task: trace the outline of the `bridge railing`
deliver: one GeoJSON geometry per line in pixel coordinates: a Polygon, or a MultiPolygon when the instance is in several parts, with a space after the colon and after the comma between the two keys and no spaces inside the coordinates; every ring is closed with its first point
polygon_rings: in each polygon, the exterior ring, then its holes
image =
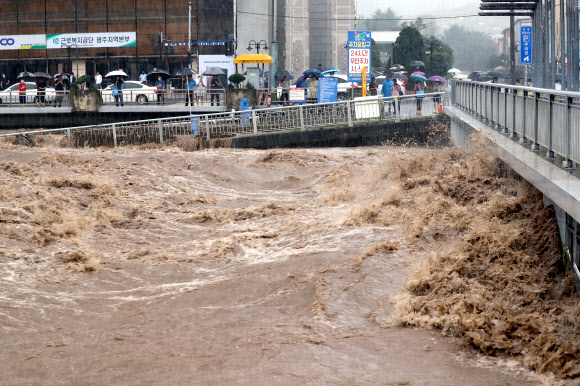
{"type": "Polygon", "coordinates": [[[414,95],[408,95],[397,98],[367,97],[354,100],[326,103],[283,106],[260,109],[147,120],[46,130],[23,132],[0,135],[0,137],[20,137],[26,141],[28,137],[49,134],[66,136],[74,146],[116,146],[128,144],[139,144],[170,141],[185,137],[201,137],[206,139],[230,137],[243,134],[249,135],[261,133],[288,130],[303,130],[341,125],[352,126],[355,122],[398,121],[405,118],[417,117],[420,106],[422,116],[436,115],[440,112],[442,103],[446,103],[445,93],[431,93],[418,98],[414,95]]]}
{"type": "Polygon", "coordinates": [[[563,163],[563,167],[568,168],[580,163],[580,93],[491,83],[486,83],[467,81],[453,81],[452,86],[451,99],[454,105],[472,114],[517,140],[530,145],[531,150],[544,150],[549,158],[561,157],[563,163]]]}

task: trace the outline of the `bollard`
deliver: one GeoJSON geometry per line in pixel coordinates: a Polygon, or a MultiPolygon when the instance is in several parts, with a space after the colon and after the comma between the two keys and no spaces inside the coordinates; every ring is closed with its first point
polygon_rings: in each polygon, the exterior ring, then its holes
{"type": "Polygon", "coordinates": [[[116,125],[114,124],[112,124],[112,128],[113,136],[114,147],[117,147],[117,138],[116,125]]]}
{"type": "Polygon", "coordinates": [[[163,142],[163,124],[162,119],[158,119],[158,126],[159,134],[159,138],[161,145],[163,142]]]}

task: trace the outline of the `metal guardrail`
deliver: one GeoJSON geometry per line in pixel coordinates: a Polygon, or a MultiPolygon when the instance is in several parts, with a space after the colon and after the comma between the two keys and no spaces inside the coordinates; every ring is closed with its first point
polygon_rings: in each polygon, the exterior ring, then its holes
{"type": "Polygon", "coordinates": [[[355,123],[379,121],[399,121],[405,118],[417,117],[418,106],[422,108],[421,116],[431,116],[440,113],[440,105],[449,103],[444,92],[425,94],[423,98],[418,98],[414,95],[408,95],[397,98],[368,97],[345,101],[317,104],[307,104],[209,114],[195,115],[118,123],[33,131],[0,135],[0,137],[27,136],[48,134],[65,135],[77,146],[117,146],[127,144],[139,144],[174,140],[181,136],[200,137],[207,139],[240,135],[289,130],[304,130],[329,126],[346,125],[351,126],[355,123]]]}
{"type": "Polygon", "coordinates": [[[453,81],[452,86],[451,99],[453,104],[465,111],[469,112],[513,138],[530,145],[530,150],[539,150],[541,146],[546,150],[548,158],[563,157],[563,168],[571,168],[580,163],[580,93],[547,89],[468,81],[453,81]]]}

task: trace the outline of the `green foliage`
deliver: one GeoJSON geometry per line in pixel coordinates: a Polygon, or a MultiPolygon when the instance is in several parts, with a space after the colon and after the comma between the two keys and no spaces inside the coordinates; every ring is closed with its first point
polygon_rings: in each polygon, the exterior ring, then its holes
{"type": "Polygon", "coordinates": [[[487,67],[487,69],[493,69],[499,66],[502,66],[508,68],[509,66],[509,56],[505,54],[501,54],[503,55],[493,55],[489,57],[485,60],[485,63],[487,67]]]}
{"type": "Polygon", "coordinates": [[[477,70],[486,70],[486,59],[496,54],[496,44],[489,35],[478,31],[469,30],[456,24],[448,28],[441,39],[450,46],[453,51],[455,61],[453,66],[459,68],[465,72],[477,70]]]}
{"type": "Polygon", "coordinates": [[[249,84],[246,84],[245,88],[251,90],[251,89],[255,89],[255,88],[251,83],[247,83],[249,84]]]}
{"type": "Polygon", "coordinates": [[[86,75],[84,75],[78,78],[77,79],[76,83],[80,85],[84,84],[85,83],[89,80],[89,77],[86,75]]]}
{"type": "Polygon", "coordinates": [[[237,87],[235,88],[240,88],[240,83],[241,83],[246,80],[246,77],[243,75],[238,73],[234,73],[227,79],[237,87]]]}
{"type": "Polygon", "coordinates": [[[424,40],[419,31],[413,27],[404,27],[401,31],[395,43],[393,51],[393,63],[402,64],[408,71],[410,75],[416,68],[411,68],[410,63],[414,61],[424,61],[425,53],[424,40]]]}
{"type": "Polygon", "coordinates": [[[380,31],[395,30],[399,29],[401,16],[394,11],[390,8],[383,10],[377,9],[371,16],[367,18],[364,16],[359,16],[357,23],[357,30],[380,31]]]}
{"type": "Polygon", "coordinates": [[[92,85],[89,87],[89,91],[90,90],[98,91],[99,89],[99,87],[92,85]]]}
{"type": "Polygon", "coordinates": [[[425,53],[424,61],[425,65],[424,71],[427,75],[427,77],[434,75],[444,76],[447,75],[447,71],[453,66],[454,58],[453,51],[447,44],[432,36],[424,39],[425,53]]]}
{"type": "Polygon", "coordinates": [[[421,31],[427,28],[427,24],[423,22],[422,18],[418,17],[415,22],[408,22],[406,21],[401,24],[401,27],[405,28],[406,27],[412,27],[418,30],[419,31],[421,31]]]}
{"type": "Polygon", "coordinates": [[[383,64],[380,58],[380,52],[378,47],[376,44],[374,39],[371,39],[371,62],[372,68],[381,67],[383,67],[383,64]]]}
{"type": "Polygon", "coordinates": [[[228,83],[227,88],[227,90],[233,90],[237,88],[232,84],[232,83],[228,83]]]}

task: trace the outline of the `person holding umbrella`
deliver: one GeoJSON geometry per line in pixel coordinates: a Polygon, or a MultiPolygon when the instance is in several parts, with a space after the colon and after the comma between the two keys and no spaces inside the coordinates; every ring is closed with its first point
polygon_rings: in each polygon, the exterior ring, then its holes
{"type": "Polygon", "coordinates": [[[378,85],[377,85],[375,76],[371,76],[371,81],[369,85],[369,91],[371,96],[373,96],[377,95],[378,85]]]}
{"type": "Polygon", "coordinates": [[[46,90],[47,86],[44,77],[39,77],[38,81],[36,82],[37,92],[37,107],[41,107],[40,105],[42,102],[42,108],[46,107],[45,106],[45,98],[46,90]]]}
{"type": "MultiPolygon", "coordinates": [[[[433,99],[434,107],[434,111],[442,112],[440,108],[441,100],[441,95],[437,93],[433,99]]],[[[433,91],[433,92],[438,93],[442,91],[440,87],[440,82],[435,82],[435,87],[433,91]]]]}
{"type": "Polygon", "coordinates": [[[26,102],[26,96],[27,86],[24,78],[22,78],[20,79],[19,88],[19,97],[20,107],[23,108],[26,102]]]}
{"type": "Polygon", "coordinates": [[[424,89],[423,85],[421,81],[417,81],[419,82],[416,82],[414,90],[416,95],[417,107],[417,115],[421,115],[422,113],[422,103],[424,96],[424,89]]]}
{"type": "Polygon", "coordinates": [[[160,104],[164,105],[164,91],[166,87],[166,83],[163,79],[161,74],[159,74],[155,83],[155,84],[157,91],[157,105],[161,105],[160,104]]]}
{"type": "MultiPolygon", "coordinates": [[[[282,85],[282,92],[280,101],[285,103],[286,105],[289,101],[289,89],[290,85],[287,74],[283,76],[282,85]]],[[[318,84],[316,76],[315,78],[315,79],[318,84]]]]}
{"type": "Polygon", "coordinates": [[[317,101],[318,95],[318,89],[319,85],[318,76],[314,76],[308,87],[310,91],[310,98],[312,98],[316,101],[317,101]]]}
{"type": "MultiPolygon", "coordinates": [[[[392,103],[395,103],[397,97],[398,99],[399,97],[399,96],[402,91],[401,87],[398,83],[396,78],[394,79],[393,80],[394,84],[393,85],[391,88],[391,97],[393,97],[392,103]]],[[[401,103],[399,101],[398,106],[398,110],[400,116],[401,103]]]]}
{"type": "Polygon", "coordinates": [[[123,91],[124,83],[125,83],[122,76],[117,76],[115,83],[113,87],[113,93],[115,101],[117,107],[119,107],[119,102],[121,103],[121,107],[125,106],[124,105],[123,98],[123,91]]]}
{"type": "Polygon", "coordinates": [[[218,90],[219,90],[223,89],[223,85],[220,82],[217,75],[213,75],[211,81],[210,80],[211,100],[211,106],[214,106],[214,97],[216,100],[217,104],[215,105],[220,106],[220,94],[218,90]]]}

